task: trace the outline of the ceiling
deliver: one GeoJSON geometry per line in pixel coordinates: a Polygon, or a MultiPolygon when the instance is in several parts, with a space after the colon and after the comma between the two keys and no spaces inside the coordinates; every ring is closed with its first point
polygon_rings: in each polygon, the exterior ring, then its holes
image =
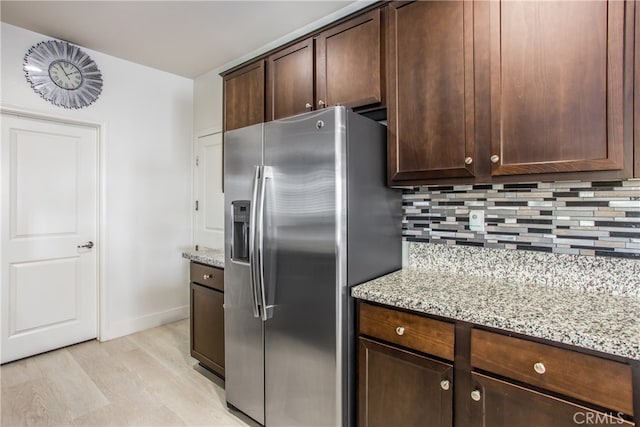
{"type": "Polygon", "coordinates": [[[189,78],[193,78],[229,63],[262,47],[296,30],[342,9],[353,9],[354,1],[129,1],[15,1],[1,0],[0,5],[0,19],[7,23],[117,57],[189,78]]]}

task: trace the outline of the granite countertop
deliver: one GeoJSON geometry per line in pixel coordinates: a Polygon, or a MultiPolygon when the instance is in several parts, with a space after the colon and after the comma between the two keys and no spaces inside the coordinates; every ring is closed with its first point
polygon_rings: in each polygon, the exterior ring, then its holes
{"type": "Polygon", "coordinates": [[[352,295],[357,298],[411,310],[514,332],[633,359],[640,361],[640,298],[633,295],[618,295],[601,292],[588,292],[581,289],[549,286],[496,278],[454,274],[445,274],[418,267],[409,267],[357,286],[352,289],[352,295]]]}
{"type": "Polygon", "coordinates": [[[198,250],[193,249],[187,250],[182,253],[182,257],[199,263],[206,264],[211,266],[220,268],[224,268],[225,264],[225,255],[223,249],[212,249],[203,247],[198,250]]]}

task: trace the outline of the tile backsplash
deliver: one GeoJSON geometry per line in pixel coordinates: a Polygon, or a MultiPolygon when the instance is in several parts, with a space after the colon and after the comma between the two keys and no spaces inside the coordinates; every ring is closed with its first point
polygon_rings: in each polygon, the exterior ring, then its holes
{"type": "Polygon", "coordinates": [[[572,254],[621,257],[640,259],[640,178],[622,181],[529,183],[434,186],[417,187],[403,190],[403,237],[408,241],[439,243],[572,254]],[[473,231],[469,228],[469,210],[482,210],[485,214],[485,232],[473,231]]]}

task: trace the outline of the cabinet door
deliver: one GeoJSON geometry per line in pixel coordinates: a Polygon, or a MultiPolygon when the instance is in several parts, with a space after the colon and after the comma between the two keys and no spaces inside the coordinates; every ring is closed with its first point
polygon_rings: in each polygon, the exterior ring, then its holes
{"type": "Polygon", "coordinates": [[[384,49],[381,27],[381,9],[376,9],[323,32],[316,38],[316,92],[317,98],[316,107],[321,108],[325,106],[345,105],[352,108],[379,105],[384,102],[384,49]]]}
{"type": "Polygon", "coordinates": [[[635,5],[635,59],[635,78],[634,91],[635,95],[634,104],[635,102],[634,111],[635,116],[634,121],[634,139],[635,143],[634,154],[635,159],[634,174],[635,177],[640,177],[640,52],[639,54],[640,46],[640,5],[636,0],[635,5]]]}
{"type": "Polygon", "coordinates": [[[437,178],[473,176],[474,132],[473,26],[473,1],[417,1],[413,2],[393,2],[388,6],[387,48],[388,78],[387,82],[388,110],[388,176],[390,183],[402,184],[413,181],[437,178]]]}
{"type": "Polygon", "coordinates": [[[498,1],[490,3],[491,118],[492,175],[609,170],[623,169],[624,104],[623,85],[625,22],[625,3],[621,1],[530,1],[526,2],[498,1]]]}
{"type": "Polygon", "coordinates": [[[379,343],[360,337],[358,352],[358,421],[359,427],[420,426],[452,426],[452,366],[404,350],[379,343]],[[442,385],[442,381],[449,381],[445,385],[446,391],[442,385]]]}
{"type": "Polygon", "coordinates": [[[267,120],[273,120],[298,114],[312,109],[314,101],[314,71],[313,39],[310,38],[271,55],[268,60],[267,75],[267,120]]]}
{"type": "Polygon", "coordinates": [[[476,427],[574,427],[581,424],[602,426],[607,425],[634,425],[623,420],[618,412],[613,411],[606,413],[596,411],[547,395],[482,375],[473,373],[472,379],[475,395],[471,405],[471,426],[476,427]]]}
{"type": "Polygon", "coordinates": [[[193,283],[191,283],[191,355],[206,366],[224,377],[225,356],[224,339],[224,314],[223,310],[224,296],[223,292],[193,283]]]}
{"type": "Polygon", "coordinates": [[[259,61],[245,67],[225,76],[224,77],[224,130],[227,131],[263,122],[264,120],[264,92],[265,70],[263,61],[259,61]]]}

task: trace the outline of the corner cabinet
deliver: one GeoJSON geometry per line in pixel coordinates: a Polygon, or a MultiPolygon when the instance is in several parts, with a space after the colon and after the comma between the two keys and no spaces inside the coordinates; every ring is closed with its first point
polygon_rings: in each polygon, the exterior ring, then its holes
{"type": "Polygon", "coordinates": [[[445,319],[440,320],[394,308],[358,301],[358,315],[357,424],[362,427],[385,426],[528,427],[559,427],[581,425],[637,425],[637,408],[640,404],[640,392],[633,380],[640,378],[640,365],[635,362],[627,363],[526,338],[518,338],[480,328],[468,323],[445,319]]]}
{"type": "Polygon", "coordinates": [[[625,146],[631,147],[631,131],[625,131],[626,113],[632,111],[632,93],[633,55],[629,48],[625,54],[625,45],[633,42],[633,2],[615,1],[580,1],[528,2],[496,1],[489,4],[491,112],[491,175],[515,175],[557,172],[573,172],[619,170],[624,168],[625,146]]]}
{"type": "Polygon", "coordinates": [[[198,263],[192,261],[190,265],[190,277],[191,281],[190,288],[190,335],[191,355],[207,368],[224,378],[225,370],[224,323],[224,313],[223,309],[224,297],[224,273],[221,269],[198,263]]]}
{"type": "Polygon", "coordinates": [[[224,112],[223,129],[227,131],[263,122],[265,117],[264,103],[265,81],[265,72],[264,61],[259,60],[224,76],[223,80],[224,100],[224,112]]]}
{"type": "Polygon", "coordinates": [[[473,45],[473,15],[474,3],[470,1],[421,1],[411,2],[399,1],[388,4],[387,40],[388,146],[388,180],[390,184],[402,185],[407,182],[437,178],[470,177],[474,175],[474,68],[473,45]]]}
{"type": "Polygon", "coordinates": [[[384,42],[382,23],[383,12],[377,8],[333,27],[272,54],[267,58],[267,120],[273,120],[331,106],[342,105],[353,108],[380,108],[384,102],[384,42]]]}
{"type": "Polygon", "coordinates": [[[358,371],[358,426],[375,427],[400,426],[407,427],[428,425],[442,427],[451,427],[453,418],[453,328],[451,324],[367,304],[359,304],[358,371]]]}

